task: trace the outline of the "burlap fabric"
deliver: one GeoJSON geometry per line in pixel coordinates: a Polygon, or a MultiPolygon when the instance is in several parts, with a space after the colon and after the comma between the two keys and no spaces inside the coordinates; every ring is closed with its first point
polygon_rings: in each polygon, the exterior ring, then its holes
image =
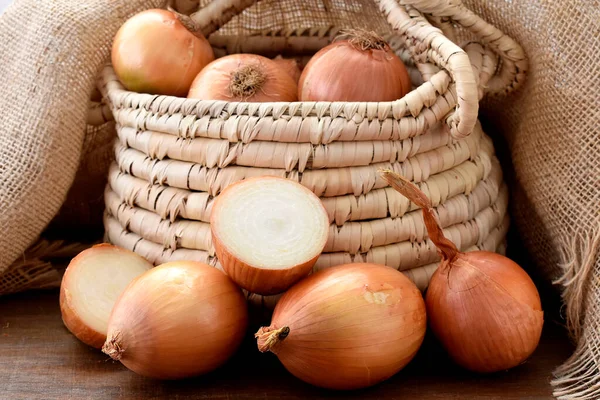
{"type": "Polygon", "coordinates": [[[509,143],[513,162],[512,208],[513,219],[533,256],[538,270],[561,286],[569,325],[578,344],[576,352],[556,373],[554,395],[561,399],[600,399],[600,94],[600,2],[596,0],[585,1],[573,0],[537,0],[533,1],[465,0],[467,6],[513,37],[524,47],[530,62],[527,80],[522,90],[510,99],[483,102],[483,113],[501,128],[509,143]]]}
{"type": "MultiPolygon", "coordinates": [[[[555,396],[565,399],[600,399],[600,353],[598,349],[600,326],[600,254],[600,102],[597,92],[600,84],[600,3],[596,0],[536,0],[532,1],[464,0],[467,6],[521,43],[529,56],[530,70],[524,89],[506,100],[487,99],[484,103],[484,112],[505,134],[510,144],[514,167],[512,191],[513,218],[536,260],[538,269],[550,279],[558,279],[563,286],[567,315],[578,345],[576,353],[557,373],[555,396]]],[[[59,210],[74,179],[86,190],[86,172],[75,178],[84,147],[87,110],[97,71],[106,59],[111,38],[126,17],[142,9],[160,5],[158,0],[99,1],[89,2],[16,0],[0,18],[0,74],[5,82],[0,92],[3,120],[0,133],[0,293],[57,283],[58,276],[45,260],[50,255],[67,256],[77,248],[43,240],[24,253],[59,210]]],[[[319,1],[318,13],[300,1],[292,14],[271,3],[260,4],[222,29],[223,34],[249,34],[261,29],[297,28],[308,16],[323,25],[333,24],[326,11],[336,9],[341,20],[357,14],[356,8],[348,0],[319,1]],[[268,16],[260,19],[252,18],[253,13],[268,16]]],[[[69,196],[73,204],[90,204],[103,197],[100,188],[83,195],[74,185],[69,196]]],[[[373,7],[357,11],[374,26],[387,27],[385,20],[373,7]]],[[[79,217],[72,206],[65,206],[56,225],[74,227],[71,222],[79,217]]],[[[428,16],[452,38],[452,14],[428,16]]],[[[93,138],[114,134],[109,124],[98,128],[86,128],[93,138]]],[[[191,11],[197,8],[197,0],[177,0],[178,9],[191,11]]],[[[92,207],[83,212],[90,224],[98,224],[98,209],[92,207]]]]}
{"type": "Polygon", "coordinates": [[[105,174],[107,163],[100,148],[110,142],[111,127],[89,128],[86,136],[86,121],[97,74],[109,53],[111,39],[127,17],[141,10],[162,5],[163,0],[101,0],[90,2],[15,0],[0,17],[0,75],[3,80],[0,96],[2,119],[0,126],[0,293],[4,293],[58,283],[59,275],[46,260],[70,255],[81,247],[42,240],[28,251],[60,209],[74,180],[83,151],[94,150],[91,156],[85,156],[77,187],[70,196],[70,202],[65,206],[63,215],[71,217],[57,221],[57,226],[74,227],[72,221],[98,225],[102,200],[102,177],[98,184],[95,179],[105,174]],[[94,196],[97,208],[93,209],[94,196]]]}

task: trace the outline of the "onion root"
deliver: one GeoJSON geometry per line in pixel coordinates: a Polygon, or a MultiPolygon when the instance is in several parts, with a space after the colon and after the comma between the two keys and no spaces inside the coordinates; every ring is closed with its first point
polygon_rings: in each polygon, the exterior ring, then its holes
{"type": "Polygon", "coordinates": [[[113,360],[118,361],[122,358],[124,351],[121,344],[121,333],[117,330],[111,337],[107,339],[106,343],[102,346],[102,351],[113,359],[113,360]]]}
{"type": "Polygon", "coordinates": [[[254,65],[246,65],[231,73],[231,81],[229,87],[229,89],[233,97],[238,97],[244,99],[244,100],[253,96],[260,90],[261,90],[266,80],[266,76],[258,66],[254,65]]]}
{"type": "Polygon", "coordinates": [[[347,38],[349,43],[354,47],[362,51],[373,50],[385,50],[388,46],[385,40],[379,35],[373,31],[368,31],[364,29],[349,29],[341,31],[339,38],[347,38]]]}
{"type": "Polygon", "coordinates": [[[290,332],[290,328],[287,326],[277,329],[273,329],[269,327],[261,327],[255,335],[255,339],[256,337],[259,351],[264,353],[268,351],[276,353],[276,346],[281,342],[287,338],[290,332]]]}

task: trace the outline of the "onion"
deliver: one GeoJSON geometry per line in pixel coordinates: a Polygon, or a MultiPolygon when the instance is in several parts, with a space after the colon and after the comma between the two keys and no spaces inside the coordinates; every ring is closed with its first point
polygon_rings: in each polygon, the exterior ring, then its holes
{"type": "Polygon", "coordinates": [[[189,31],[173,12],[159,9],[152,9],[136,14],[125,22],[119,30],[115,38],[112,49],[112,64],[121,83],[129,90],[146,93],[180,96],[186,96],[192,82],[201,69],[214,60],[214,53],[209,43],[202,34],[189,31]]]}
{"type": "Polygon", "coordinates": [[[297,85],[284,69],[283,69],[274,61],[262,56],[251,54],[234,54],[217,59],[203,69],[193,81],[188,97],[205,100],[216,100],[258,102],[291,102],[297,100],[297,85]]]}
{"type": "Polygon", "coordinates": [[[212,209],[210,222],[214,246],[218,258],[226,273],[241,287],[251,292],[265,295],[280,293],[302,278],[309,274],[326,244],[328,236],[329,222],[328,215],[319,198],[307,188],[292,180],[275,177],[257,177],[244,180],[229,186],[216,198],[212,209]]]}
{"type": "Polygon", "coordinates": [[[248,321],[247,305],[241,290],[222,272],[205,264],[191,261],[178,261],[164,264],[149,271],[131,283],[117,302],[110,317],[107,339],[101,350],[115,360],[120,360],[127,368],[141,375],[161,379],[175,379],[189,377],[212,371],[231,357],[239,346],[244,336],[248,321]]]}
{"type": "Polygon", "coordinates": [[[83,342],[93,347],[100,348],[105,341],[110,314],[117,299],[129,283],[135,278],[153,267],[153,265],[135,253],[109,244],[100,244],[83,251],[74,258],[67,267],[61,283],[60,292],[60,307],[63,321],[68,330],[83,342]]]}
{"type": "Polygon", "coordinates": [[[285,70],[288,74],[297,84],[300,78],[302,72],[300,68],[299,64],[297,60],[292,58],[284,58],[280,54],[272,60],[277,63],[281,68],[285,70]]]}
{"type": "Polygon", "coordinates": [[[344,32],[348,39],[334,42],[322,49],[313,56],[304,69],[299,82],[299,100],[304,101],[373,101],[377,102],[398,100],[411,90],[410,80],[406,67],[385,41],[375,33],[362,30],[351,30],[344,32]]]}
{"type": "Polygon", "coordinates": [[[371,264],[349,264],[325,269],[310,276],[287,291],[276,305],[270,327],[260,328],[256,335],[260,352],[270,351],[275,353],[289,372],[306,382],[319,387],[347,390],[368,387],[389,378],[407,365],[417,352],[424,338],[426,327],[425,305],[421,293],[413,283],[399,271],[386,266],[371,264]]]}
{"type": "Polygon", "coordinates": [[[524,270],[513,261],[499,254],[482,251],[461,253],[451,241],[444,237],[443,232],[436,219],[430,200],[414,185],[393,171],[382,171],[383,178],[395,189],[424,210],[423,214],[429,237],[440,251],[442,260],[438,269],[431,278],[426,296],[427,311],[432,330],[456,363],[472,371],[486,373],[509,369],[522,363],[533,353],[539,342],[543,324],[543,313],[538,292],[533,282],[524,270]]]}

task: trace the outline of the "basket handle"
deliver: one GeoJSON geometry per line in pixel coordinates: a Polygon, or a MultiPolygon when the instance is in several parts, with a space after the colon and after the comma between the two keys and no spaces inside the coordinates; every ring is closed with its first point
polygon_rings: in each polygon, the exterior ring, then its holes
{"type": "Polygon", "coordinates": [[[519,44],[500,30],[486,21],[466,7],[461,0],[398,0],[402,6],[411,6],[423,13],[435,17],[442,17],[450,19],[475,35],[480,43],[488,47],[502,59],[500,70],[487,82],[484,92],[488,94],[507,94],[517,89],[524,82],[528,63],[524,50],[519,44]]]}
{"type": "MultiPolygon", "coordinates": [[[[478,81],[475,77],[467,53],[444,35],[441,30],[431,25],[420,13],[451,19],[473,33],[502,59],[502,65],[500,71],[487,81],[487,86],[481,89],[487,94],[508,93],[514,90],[523,82],[527,65],[526,57],[521,47],[513,40],[498,29],[489,24],[464,6],[460,0],[376,0],[392,26],[404,39],[408,48],[418,62],[431,62],[446,71],[455,83],[456,97],[456,109],[445,118],[453,137],[460,138],[468,136],[474,128],[477,121],[479,106],[479,94],[478,81]],[[414,10],[420,12],[415,15],[414,10]]],[[[260,0],[217,0],[209,3],[189,17],[190,21],[207,37],[244,10],[260,0]]]]}
{"type": "MultiPolygon", "coordinates": [[[[393,28],[404,41],[407,48],[417,63],[432,63],[447,72],[454,82],[456,93],[455,97],[456,103],[455,110],[447,115],[446,122],[449,126],[452,136],[456,138],[464,138],[472,132],[477,122],[479,106],[478,85],[471,66],[471,62],[466,52],[460,47],[444,36],[441,30],[431,25],[417,10],[410,7],[402,7],[397,0],[377,0],[382,11],[393,28]]],[[[431,0],[437,4],[438,0],[431,0]]]]}
{"type": "MultiPolygon", "coordinates": [[[[420,57],[425,61],[430,61],[447,71],[456,83],[456,109],[446,119],[452,135],[457,138],[467,137],[474,128],[477,121],[479,103],[477,83],[472,70],[469,58],[465,51],[444,36],[440,30],[432,26],[423,18],[411,18],[405,9],[401,7],[397,0],[377,0],[392,26],[404,37],[408,46],[415,57],[420,57]]],[[[218,0],[211,2],[190,16],[198,29],[207,37],[236,15],[260,0],[218,0]]],[[[437,4],[439,0],[430,0],[437,4]]]]}

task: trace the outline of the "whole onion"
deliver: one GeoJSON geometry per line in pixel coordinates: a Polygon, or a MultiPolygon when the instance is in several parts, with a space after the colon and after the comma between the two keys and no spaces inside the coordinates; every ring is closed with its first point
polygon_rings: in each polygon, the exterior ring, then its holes
{"type": "Polygon", "coordinates": [[[382,172],[383,178],[395,189],[424,210],[423,214],[429,237],[437,247],[442,257],[441,264],[432,277],[426,295],[427,312],[431,328],[454,361],[458,364],[472,371],[486,373],[509,369],[522,363],[533,353],[539,342],[543,325],[543,313],[538,291],[531,279],[521,267],[510,259],[499,254],[483,251],[462,253],[444,234],[435,217],[431,202],[415,185],[394,172],[387,170],[382,172]]]}
{"type": "Polygon", "coordinates": [[[297,60],[293,58],[284,58],[280,55],[276,56],[278,57],[273,58],[273,61],[288,73],[288,74],[297,84],[301,76],[301,72],[300,66],[297,60]]]}
{"type": "Polygon", "coordinates": [[[188,98],[207,100],[244,101],[249,102],[291,102],[297,100],[297,85],[287,71],[271,59],[253,54],[234,54],[217,59],[202,70],[194,80],[189,91],[188,98]]]}
{"type": "Polygon", "coordinates": [[[107,339],[102,350],[113,359],[121,361],[126,367],[141,375],[161,379],[178,379],[202,374],[213,370],[230,358],[238,348],[244,336],[248,321],[247,304],[241,290],[222,272],[205,264],[191,261],[179,261],[167,263],[150,270],[133,281],[125,290],[115,305],[109,321],[107,339]]]}
{"type": "Polygon", "coordinates": [[[403,63],[382,38],[373,32],[362,30],[350,30],[345,32],[347,39],[337,41],[323,48],[313,56],[303,70],[299,83],[299,100],[304,101],[372,101],[377,102],[398,100],[411,90],[410,77],[403,63]]]}
{"type": "Polygon", "coordinates": [[[151,9],[137,14],[126,21],[119,30],[114,40],[112,51],[112,64],[121,83],[129,90],[146,93],[180,96],[186,96],[192,82],[201,69],[214,60],[214,54],[212,48],[206,38],[199,33],[193,33],[189,31],[173,12],[160,9],[151,9]]]}
{"type": "Polygon", "coordinates": [[[371,264],[347,264],[320,271],[299,282],[287,291],[276,305],[270,326],[261,328],[256,334],[259,351],[272,351],[293,375],[313,385],[333,389],[356,389],[373,385],[394,375],[410,362],[417,352],[424,338],[426,327],[425,305],[421,293],[413,283],[399,271],[386,266],[371,264]]]}

